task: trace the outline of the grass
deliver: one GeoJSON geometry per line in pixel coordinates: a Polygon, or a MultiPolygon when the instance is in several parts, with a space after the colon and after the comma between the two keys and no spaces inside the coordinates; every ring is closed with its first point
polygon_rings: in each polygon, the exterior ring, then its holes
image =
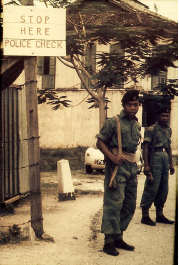
{"type": "MultiPolygon", "coordinates": [[[[73,170],[79,170],[84,168],[84,158],[87,147],[78,146],[78,147],[72,148],[68,148],[48,149],[41,149],[40,154],[40,167],[41,171],[45,172],[46,171],[56,171],[57,169],[57,161],[63,159],[65,159],[69,161],[70,167],[73,170]]],[[[174,165],[178,165],[178,158],[175,154],[175,156],[173,156],[173,161],[174,165]]]]}
{"type": "Polygon", "coordinates": [[[72,148],[68,148],[48,149],[41,149],[40,152],[40,170],[43,171],[56,171],[57,167],[57,161],[62,160],[60,159],[65,159],[69,161],[70,167],[72,170],[76,170],[83,169],[84,167],[84,157],[87,147],[83,147],[79,146],[80,147],[72,148]]]}

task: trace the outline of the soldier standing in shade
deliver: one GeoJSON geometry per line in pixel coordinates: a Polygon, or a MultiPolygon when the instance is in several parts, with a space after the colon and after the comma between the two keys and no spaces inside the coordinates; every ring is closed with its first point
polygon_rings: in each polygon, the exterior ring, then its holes
{"type": "Polygon", "coordinates": [[[103,153],[105,157],[106,163],[105,171],[104,190],[103,211],[103,215],[101,231],[105,235],[103,251],[110,255],[117,256],[119,253],[116,248],[120,248],[126,250],[133,251],[135,247],[126,243],[123,239],[123,233],[127,228],[134,214],[136,206],[137,184],[137,166],[135,157],[135,153],[141,137],[140,133],[141,127],[139,124],[135,115],[138,111],[139,107],[139,92],[136,90],[128,90],[122,99],[123,110],[117,116],[120,121],[121,132],[122,154],[118,154],[114,151],[119,148],[117,134],[117,123],[115,117],[106,120],[103,127],[97,136],[97,146],[103,153]],[[118,167],[116,175],[111,188],[109,184],[111,176],[116,165],[118,167]],[[132,161],[128,157],[132,157],[132,161]]]}
{"type": "Polygon", "coordinates": [[[168,172],[170,171],[170,175],[174,174],[174,168],[172,160],[171,140],[171,136],[172,132],[168,124],[170,116],[170,107],[164,105],[160,107],[158,114],[158,121],[153,125],[147,128],[146,129],[144,135],[143,151],[144,165],[144,174],[146,175],[146,179],[143,193],[140,205],[142,209],[142,216],[141,223],[152,226],[154,226],[157,224],[149,217],[149,210],[153,202],[156,209],[156,222],[168,224],[173,224],[175,221],[170,220],[164,216],[163,211],[164,205],[167,199],[168,191],[168,172]]]}

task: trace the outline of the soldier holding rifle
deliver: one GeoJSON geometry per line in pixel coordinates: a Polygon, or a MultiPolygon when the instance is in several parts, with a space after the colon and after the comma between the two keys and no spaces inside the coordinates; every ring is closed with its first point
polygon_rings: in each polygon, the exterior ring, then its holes
{"type": "Polygon", "coordinates": [[[97,135],[97,146],[104,154],[106,161],[104,188],[103,213],[101,232],[105,234],[103,251],[110,255],[117,256],[119,252],[117,248],[133,251],[135,247],[125,242],[123,238],[123,233],[127,228],[134,214],[136,206],[137,188],[137,170],[136,157],[135,155],[141,136],[140,132],[141,128],[135,116],[139,109],[139,91],[135,90],[128,90],[124,95],[122,99],[122,104],[123,108],[119,115],[115,117],[106,120],[103,127],[97,135]]]}

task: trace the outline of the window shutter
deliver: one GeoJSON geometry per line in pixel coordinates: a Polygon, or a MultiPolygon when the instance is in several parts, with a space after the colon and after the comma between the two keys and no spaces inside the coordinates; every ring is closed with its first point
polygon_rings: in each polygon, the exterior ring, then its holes
{"type": "Polygon", "coordinates": [[[44,57],[37,57],[37,74],[39,75],[43,75],[44,69],[44,57]]]}
{"type": "MultiPolygon", "coordinates": [[[[96,45],[94,44],[90,45],[89,46],[87,49],[86,55],[84,59],[85,65],[87,68],[88,72],[92,74],[92,73],[96,72],[96,45]]],[[[84,74],[84,78],[87,83],[87,84],[89,88],[90,83],[89,79],[84,74]]],[[[81,88],[84,89],[84,85],[82,84],[81,83],[81,88]]]]}
{"type": "Polygon", "coordinates": [[[55,76],[56,70],[55,72],[56,68],[56,57],[50,57],[49,68],[49,74],[55,76]]]}
{"type": "MultiPolygon", "coordinates": [[[[111,44],[110,47],[110,53],[118,53],[122,58],[125,54],[125,50],[121,48],[119,44],[111,44]]],[[[121,80],[119,84],[118,85],[119,88],[123,89],[124,88],[124,84],[122,80],[121,80]]]]}
{"type": "Polygon", "coordinates": [[[158,75],[152,75],[151,78],[151,88],[152,90],[156,90],[159,85],[161,84],[165,84],[167,80],[167,71],[160,71],[158,75]]]}
{"type": "Polygon", "coordinates": [[[44,57],[44,69],[42,79],[42,88],[45,89],[54,89],[55,87],[55,76],[56,70],[55,72],[56,68],[56,57],[44,57]]]}

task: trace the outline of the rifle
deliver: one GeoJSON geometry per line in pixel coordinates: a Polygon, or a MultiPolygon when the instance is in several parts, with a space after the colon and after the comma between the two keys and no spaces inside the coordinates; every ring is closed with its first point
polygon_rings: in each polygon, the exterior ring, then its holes
{"type": "MultiPolygon", "coordinates": [[[[117,131],[118,147],[118,153],[119,155],[122,154],[122,148],[121,133],[120,122],[118,116],[115,117],[117,126],[117,131]]],[[[117,167],[116,165],[112,173],[109,184],[109,187],[112,188],[113,181],[117,173],[118,168],[118,164],[117,167]]]]}
{"type": "MultiPolygon", "coordinates": [[[[135,154],[126,153],[122,151],[122,148],[121,133],[120,121],[117,115],[115,118],[116,119],[117,129],[117,135],[118,145],[118,149],[116,148],[113,149],[113,153],[117,154],[118,152],[118,154],[123,156],[125,160],[126,160],[133,163],[134,162],[136,162],[136,158],[135,154]]],[[[112,188],[113,183],[115,176],[116,176],[119,165],[116,165],[112,173],[109,184],[109,188],[112,188]]]]}

